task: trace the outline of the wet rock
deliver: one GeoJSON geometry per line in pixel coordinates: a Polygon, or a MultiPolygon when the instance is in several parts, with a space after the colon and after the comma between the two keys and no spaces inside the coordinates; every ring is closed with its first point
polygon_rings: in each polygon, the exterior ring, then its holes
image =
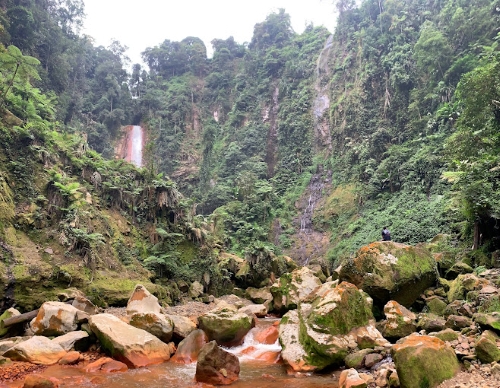
{"type": "Polygon", "coordinates": [[[340,280],[344,280],[354,284],[372,297],[377,305],[383,306],[390,300],[394,300],[407,307],[414,303],[421,294],[437,280],[436,261],[429,251],[425,249],[392,242],[375,242],[358,249],[355,258],[343,262],[339,272],[340,280]]]}
{"type": "Polygon", "coordinates": [[[86,351],[90,346],[91,342],[88,333],[84,331],[75,331],[66,334],[62,336],[57,337],[52,340],[52,342],[56,343],[61,346],[64,350],[68,351],[73,350],[82,351],[86,351]]]}
{"type": "Polygon", "coordinates": [[[254,335],[254,340],[262,344],[274,344],[278,338],[279,336],[279,332],[276,326],[270,326],[266,328],[265,329],[258,332],[254,335]]]}
{"type": "Polygon", "coordinates": [[[154,313],[136,313],[131,316],[129,324],[137,328],[144,330],[160,339],[162,342],[168,343],[172,339],[174,328],[173,322],[169,318],[162,314],[154,313]]]}
{"type": "Polygon", "coordinates": [[[128,370],[128,368],[126,364],[107,357],[103,357],[87,365],[84,369],[86,373],[93,373],[101,371],[107,373],[124,372],[128,370]]]}
{"type": "Polygon", "coordinates": [[[306,352],[299,341],[300,333],[299,334],[300,324],[299,314],[297,310],[291,310],[282,317],[279,326],[279,337],[282,348],[281,356],[285,363],[289,365],[295,372],[306,372],[318,369],[315,365],[311,365],[308,361],[306,352]]]}
{"type": "Polygon", "coordinates": [[[178,344],[177,350],[171,361],[176,363],[187,364],[192,363],[197,361],[199,353],[203,347],[205,345],[210,341],[204,331],[197,329],[192,332],[184,339],[178,344]]]}
{"type": "Polygon", "coordinates": [[[459,368],[458,360],[452,348],[438,338],[434,337],[416,335],[414,334],[403,339],[391,348],[392,357],[395,363],[398,375],[402,386],[406,388],[421,388],[422,386],[435,387],[443,381],[452,377],[458,372],[459,368]]]}
{"type": "Polygon", "coordinates": [[[67,352],[59,345],[53,342],[48,338],[41,336],[34,336],[28,340],[20,343],[14,346],[2,355],[16,361],[23,361],[41,365],[51,365],[57,363],[67,352]]]}
{"type": "Polygon", "coordinates": [[[199,354],[196,368],[195,381],[216,385],[226,385],[230,384],[238,379],[240,371],[240,366],[238,357],[220,348],[215,341],[211,341],[203,347],[199,354]]]}
{"type": "Polygon", "coordinates": [[[36,317],[32,320],[30,325],[31,329],[35,335],[54,336],[65,334],[76,330],[78,325],[77,320],[77,313],[79,310],[72,306],[62,302],[45,302],[40,308],[36,317]]]}
{"type": "Polygon", "coordinates": [[[204,290],[204,288],[202,284],[197,281],[195,281],[190,285],[188,293],[189,297],[194,299],[199,297],[203,294],[204,290]]]}
{"type": "Polygon", "coordinates": [[[499,336],[492,331],[486,330],[481,335],[479,339],[477,340],[475,348],[475,352],[479,360],[485,363],[497,362],[500,361],[500,350],[497,344],[500,340],[499,336]]]}
{"type": "Polygon", "coordinates": [[[26,377],[22,388],[58,388],[60,383],[59,380],[53,377],[48,377],[36,374],[32,374],[27,376],[26,377]]]}
{"type": "Polygon", "coordinates": [[[339,388],[367,388],[367,383],[359,376],[358,372],[354,369],[348,369],[341,372],[339,379],[339,388]]]}
{"type": "Polygon", "coordinates": [[[156,337],[144,330],[139,329],[129,325],[118,318],[109,314],[98,314],[91,317],[89,321],[90,327],[99,340],[104,349],[114,358],[125,363],[131,367],[139,367],[163,362],[169,360],[170,356],[168,345],[161,341],[156,337]]]}
{"type": "Polygon", "coordinates": [[[270,287],[258,288],[248,287],[245,292],[246,293],[246,297],[252,301],[253,302],[259,304],[263,304],[273,299],[272,295],[270,291],[270,287]]]}
{"type": "Polygon", "coordinates": [[[187,337],[192,331],[196,330],[197,326],[188,318],[183,316],[177,315],[167,314],[166,317],[172,321],[174,325],[173,336],[177,339],[181,340],[187,337]]]}
{"type": "Polygon", "coordinates": [[[407,336],[416,331],[416,315],[395,301],[389,301],[384,307],[384,312],[386,319],[381,330],[383,337],[390,339],[398,339],[407,336]]]}
{"type": "Polygon", "coordinates": [[[252,318],[245,314],[237,312],[228,306],[224,305],[220,305],[219,307],[203,315],[198,318],[199,324],[199,328],[205,331],[210,340],[215,340],[218,344],[225,345],[235,345],[241,343],[244,337],[253,326],[254,322],[252,318]]]}
{"type": "Polygon", "coordinates": [[[70,351],[60,359],[58,363],[61,365],[73,365],[78,363],[83,360],[83,357],[80,352],[76,351],[70,351]]]}
{"type": "Polygon", "coordinates": [[[127,314],[131,315],[135,313],[147,313],[151,312],[156,313],[161,313],[161,307],[158,302],[158,299],[147,290],[144,286],[139,284],[135,288],[131,296],[128,301],[127,306],[127,314]]]}
{"type": "Polygon", "coordinates": [[[303,301],[316,289],[322,284],[319,278],[314,275],[310,269],[306,267],[302,267],[293,271],[292,273],[283,275],[271,288],[271,292],[273,296],[273,302],[274,310],[283,312],[297,308],[298,304],[303,301]]]}

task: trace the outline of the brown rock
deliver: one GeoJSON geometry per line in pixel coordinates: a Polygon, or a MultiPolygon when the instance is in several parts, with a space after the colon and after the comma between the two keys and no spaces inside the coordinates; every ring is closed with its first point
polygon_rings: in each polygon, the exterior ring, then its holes
{"type": "Polygon", "coordinates": [[[279,332],[276,326],[269,326],[269,327],[261,331],[257,332],[254,336],[255,341],[256,341],[263,344],[274,344],[278,338],[279,334],[279,332]]]}
{"type": "Polygon", "coordinates": [[[127,365],[121,362],[112,359],[112,358],[105,357],[100,359],[88,365],[84,369],[86,373],[94,373],[100,371],[108,373],[120,372],[124,372],[128,370],[127,365]]]}
{"type": "Polygon", "coordinates": [[[80,352],[74,351],[70,351],[64,356],[59,360],[59,364],[62,365],[72,365],[77,364],[80,360],[84,360],[80,352]]]}
{"type": "Polygon", "coordinates": [[[23,388],[55,388],[59,387],[59,382],[60,381],[55,378],[51,377],[47,377],[40,375],[36,374],[32,374],[27,376],[24,382],[23,388]]]}
{"type": "Polygon", "coordinates": [[[348,369],[341,372],[339,379],[339,388],[367,388],[367,382],[361,378],[358,373],[355,369],[348,369]]]}
{"type": "Polygon", "coordinates": [[[161,313],[161,307],[158,302],[158,299],[147,290],[144,286],[139,284],[135,288],[127,304],[127,314],[140,313],[150,313],[148,312],[161,313]]]}
{"type": "Polygon", "coordinates": [[[72,306],[62,302],[45,302],[40,308],[37,315],[30,324],[32,330],[35,335],[56,336],[71,332],[77,329],[77,323],[76,314],[79,310],[72,306]]]}
{"type": "Polygon", "coordinates": [[[367,368],[371,368],[372,367],[383,359],[383,358],[380,354],[376,353],[370,353],[372,354],[368,354],[365,356],[364,363],[367,368]]]}
{"type": "Polygon", "coordinates": [[[208,343],[208,338],[206,334],[201,330],[197,329],[189,334],[186,338],[179,343],[177,350],[175,354],[171,360],[173,362],[185,364],[196,362],[198,358],[198,355],[203,347],[208,343]]]}
{"type": "Polygon", "coordinates": [[[197,364],[195,377],[196,381],[216,385],[226,385],[230,384],[238,379],[240,371],[239,359],[234,355],[220,348],[215,341],[212,341],[203,347],[199,355],[197,364]]]}

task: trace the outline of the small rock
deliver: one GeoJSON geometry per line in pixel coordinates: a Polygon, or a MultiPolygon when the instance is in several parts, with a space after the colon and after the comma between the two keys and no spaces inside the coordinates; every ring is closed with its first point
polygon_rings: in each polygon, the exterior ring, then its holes
{"type": "Polygon", "coordinates": [[[62,365],[72,365],[76,364],[83,359],[83,358],[80,352],[74,351],[70,351],[64,356],[59,360],[59,364],[62,365]]]}
{"type": "Polygon", "coordinates": [[[46,377],[41,375],[35,374],[31,374],[26,377],[24,383],[23,388],[58,388],[60,382],[56,378],[50,377],[46,377]]]}
{"type": "Polygon", "coordinates": [[[198,357],[195,377],[196,381],[216,385],[225,385],[230,384],[238,379],[240,371],[240,366],[238,357],[220,348],[215,341],[211,341],[202,348],[198,357]]]}
{"type": "Polygon", "coordinates": [[[121,362],[112,359],[107,357],[103,357],[105,358],[101,358],[85,367],[85,373],[94,373],[100,371],[108,373],[120,372],[124,372],[128,370],[127,365],[121,362]]]}
{"type": "Polygon", "coordinates": [[[380,362],[383,358],[380,354],[374,353],[366,355],[366,356],[364,360],[364,363],[367,368],[369,368],[373,367],[376,363],[380,362]]]}

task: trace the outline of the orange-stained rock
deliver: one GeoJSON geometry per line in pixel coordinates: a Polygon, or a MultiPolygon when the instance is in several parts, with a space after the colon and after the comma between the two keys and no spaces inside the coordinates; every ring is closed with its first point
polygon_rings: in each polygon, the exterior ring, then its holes
{"type": "Polygon", "coordinates": [[[81,360],[83,359],[82,354],[81,356],[80,352],[74,351],[70,351],[64,356],[59,360],[59,364],[62,365],[72,365],[76,364],[81,360]]]}
{"type": "Polygon", "coordinates": [[[355,369],[351,368],[343,371],[342,372],[339,378],[339,388],[367,388],[367,383],[360,377],[358,373],[355,369]]]}
{"type": "Polygon", "coordinates": [[[41,365],[51,365],[56,363],[67,353],[61,346],[42,336],[34,336],[28,340],[20,343],[14,346],[2,355],[16,361],[23,361],[41,365]]]}
{"type": "Polygon", "coordinates": [[[127,365],[121,362],[112,359],[112,358],[105,357],[99,359],[92,363],[88,365],[84,369],[86,373],[94,373],[100,371],[107,373],[124,372],[128,370],[127,365]]]}
{"type": "Polygon", "coordinates": [[[255,359],[271,363],[274,363],[278,361],[280,354],[280,352],[268,351],[267,351],[255,356],[255,359]]]}
{"type": "Polygon", "coordinates": [[[179,343],[177,350],[175,354],[171,359],[172,362],[187,364],[192,363],[197,361],[199,352],[208,342],[208,337],[202,330],[198,329],[189,334],[186,338],[179,343]]]}
{"type": "Polygon", "coordinates": [[[139,367],[161,363],[170,359],[170,351],[168,345],[144,330],[128,325],[115,316],[108,314],[99,314],[89,317],[89,326],[101,343],[101,344],[112,357],[125,363],[130,367],[139,367]]]}
{"type": "Polygon", "coordinates": [[[55,388],[59,387],[59,383],[61,383],[57,379],[52,377],[48,377],[36,374],[32,374],[27,376],[24,382],[23,388],[55,388]]]}
{"type": "Polygon", "coordinates": [[[453,377],[455,373],[459,371],[459,365],[456,354],[452,348],[443,341],[438,338],[424,335],[416,335],[414,334],[404,338],[397,344],[392,347],[391,352],[402,387],[411,388],[418,388],[424,386],[435,387],[445,380],[453,377]]]}
{"type": "Polygon", "coordinates": [[[276,326],[269,326],[269,327],[261,331],[260,331],[254,335],[254,339],[258,342],[264,344],[274,344],[278,338],[279,334],[279,332],[276,326]]]}
{"type": "Polygon", "coordinates": [[[127,304],[127,314],[142,313],[150,313],[148,312],[161,313],[161,307],[158,302],[158,299],[153,295],[142,285],[138,284],[135,288],[127,304]]]}
{"type": "Polygon", "coordinates": [[[40,308],[36,317],[31,321],[30,325],[32,330],[35,335],[54,336],[65,334],[77,330],[77,315],[78,309],[68,304],[61,302],[45,302],[40,308]]]}

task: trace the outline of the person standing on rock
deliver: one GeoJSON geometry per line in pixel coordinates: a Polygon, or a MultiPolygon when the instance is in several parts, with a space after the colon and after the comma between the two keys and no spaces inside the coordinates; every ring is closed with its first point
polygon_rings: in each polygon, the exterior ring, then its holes
{"type": "Polygon", "coordinates": [[[391,237],[390,232],[387,227],[384,227],[382,231],[382,240],[385,241],[391,241],[391,237]]]}

